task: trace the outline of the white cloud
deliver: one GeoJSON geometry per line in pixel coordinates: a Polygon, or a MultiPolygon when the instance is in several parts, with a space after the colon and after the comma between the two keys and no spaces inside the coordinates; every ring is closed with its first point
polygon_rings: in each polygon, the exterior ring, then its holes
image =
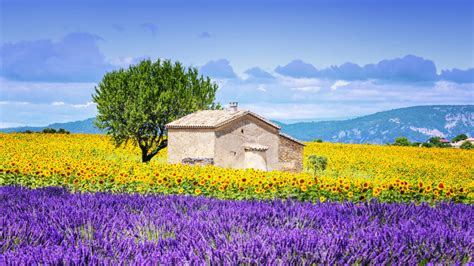
{"type": "Polygon", "coordinates": [[[258,85],[257,90],[264,92],[266,92],[267,91],[264,84],[259,84],[259,87],[258,85]]]}
{"type": "Polygon", "coordinates": [[[119,67],[126,68],[132,64],[136,63],[134,62],[136,61],[134,57],[117,57],[109,60],[108,61],[111,65],[119,67]]]}
{"type": "Polygon", "coordinates": [[[8,128],[17,127],[28,126],[25,124],[17,123],[13,123],[3,122],[0,121],[0,128],[8,128]]]}
{"type": "Polygon", "coordinates": [[[256,103],[245,103],[239,104],[239,108],[250,110],[270,119],[274,119],[284,121],[292,120],[321,119],[337,119],[343,117],[350,117],[359,116],[372,113],[382,110],[391,109],[393,105],[387,104],[376,106],[369,104],[354,105],[342,103],[277,103],[260,102],[256,103]]]}
{"type": "Polygon", "coordinates": [[[307,86],[303,87],[298,87],[292,88],[290,89],[296,91],[309,92],[318,92],[322,89],[321,88],[320,86],[307,86]]]}
{"type": "Polygon", "coordinates": [[[94,88],[97,84],[96,83],[64,82],[59,82],[55,83],[51,82],[37,82],[15,81],[0,78],[0,101],[13,101],[20,102],[43,103],[61,102],[78,104],[90,101],[92,93],[94,93],[94,88]]]}
{"type": "Polygon", "coordinates": [[[315,78],[296,78],[278,75],[277,76],[278,83],[282,84],[284,86],[292,88],[298,87],[319,86],[325,81],[315,78]]]}
{"type": "Polygon", "coordinates": [[[18,101],[0,101],[0,105],[25,105],[29,104],[28,102],[18,101]]]}
{"type": "Polygon", "coordinates": [[[82,120],[95,116],[97,113],[96,105],[89,102],[82,104],[74,104],[66,103],[59,105],[53,105],[50,103],[15,102],[7,102],[7,103],[0,105],[0,126],[4,127],[21,126],[27,125],[30,126],[45,126],[52,123],[59,122],[66,122],[82,120]]]}
{"type": "MultiPolygon", "coordinates": [[[[229,79],[212,79],[220,85],[217,94],[217,99],[222,105],[232,101],[237,101],[241,107],[253,110],[269,118],[280,120],[349,117],[370,114],[376,112],[391,109],[419,105],[442,104],[471,104],[474,97],[474,83],[468,83],[459,84],[447,81],[439,81],[434,83],[414,84],[382,82],[377,80],[355,81],[317,79],[313,78],[294,78],[277,75],[275,79],[259,80],[242,80],[237,78],[229,79]]],[[[45,125],[56,122],[64,122],[84,119],[94,116],[97,112],[91,96],[97,83],[71,83],[19,82],[0,79],[0,123],[6,124],[31,125],[45,125]]]]}
{"type": "Polygon", "coordinates": [[[88,102],[84,104],[78,104],[70,105],[74,108],[86,108],[90,106],[95,106],[95,103],[91,102],[88,102]]]}
{"type": "Polygon", "coordinates": [[[332,91],[333,90],[337,90],[339,88],[344,87],[350,84],[350,82],[342,80],[338,80],[330,87],[332,91]]]}

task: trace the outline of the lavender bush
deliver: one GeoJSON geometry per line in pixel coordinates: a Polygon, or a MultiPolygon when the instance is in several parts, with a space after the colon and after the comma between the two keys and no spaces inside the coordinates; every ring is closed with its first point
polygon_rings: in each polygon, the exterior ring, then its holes
{"type": "Polygon", "coordinates": [[[395,264],[436,263],[457,264],[471,262],[474,251],[474,210],[471,205],[443,203],[433,208],[427,205],[371,203],[357,205],[352,203],[332,203],[314,204],[291,201],[227,201],[200,197],[148,195],[72,194],[61,188],[48,188],[33,190],[16,187],[0,187],[0,219],[1,223],[0,242],[0,264],[105,264],[123,263],[204,264],[208,263],[229,264],[247,263],[258,264],[309,264],[313,263],[346,264],[395,264]]]}

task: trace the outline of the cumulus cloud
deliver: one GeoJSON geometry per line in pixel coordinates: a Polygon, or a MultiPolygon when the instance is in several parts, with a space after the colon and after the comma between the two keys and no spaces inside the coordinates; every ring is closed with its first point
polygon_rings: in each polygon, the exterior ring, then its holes
{"type": "Polygon", "coordinates": [[[350,84],[351,83],[343,80],[338,80],[330,87],[332,91],[333,90],[336,90],[341,87],[344,87],[350,84]]]}
{"type": "Polygon", "coordinates": [[[59,122],[66,122],[82,120],[95,116],[97,112],[95,105],[86,103],[81,104],[83,107],[78,108],[76,104],[66,103],[58,105],[53,105],[49,103],[16,102],[7,102],[4,104],[0,105],[0,127],[6,128],[4,127],[31,126],[45,126],[52,123],[59,122]]]}
{"type": "Polygon", "coordinates": [[[387,60],[383,60],[375,65],[371,64],[364,66],[364,69],[368,78],[387,80],[413,82],[424,81],[433,81],[437,80],[436,67],[433,61],[412,55],[408,55],[402,58],[398,58],[387,60]]]}
{"type": "Polygon", "coordinates": [[[156,34],[158,30],[158,26],[156,24],[150,23],[144,23],[140,25],[142,29],[146,31],[151,33],[152,36],[156,36],[156,34]]]}
{"type": "Polygon", "coordinates": [[[244,109],[248,109],[261,115],[278,121],[290,123],[303,120],[308,121],[329,120],[346,119],[373,113],[383,110],[391,109],[393,106],[389,104],[384,104],[377,106],[371,104],[349,105],[345,103],[278,103],[256,102],[254,103],[239,103],[239,106],[244,109]],[[344,113],[340,112],[345,109],[344,113]]]}
{"type": "Polygon", "coordinates": [[[364,68],[356,64],[352,63],[345,63],[345,64],[338,66],[332,66],[328,68],[324,69],[320,71],[320,76],[323,77],[331,79],[357,80],[364,80],[367,78],[367,74],[364,69],[364,68]]]}
{"type": "Polygon", "coordinates": [[[282,75],[298,78],[302,78],[317,77],[319,74],[318,70],[312,65],[308,63],[303,62],[302,60],[296,59],[284,66],[278,66],[274,71],[282,75]]]}
{"type": "Polygon", "coordinates": [[[80,109],[85,108],[92,106],[95,106],[95,103],[91,102],[88,102],[84,104],[75,104],[71,105],[71,107],[80,109]]]}
{"type": "Polygon", "coordinates": [[[274,76],[273,76],[269,73],[258,67],[254,67],[250,69],[249,69],[244,72],[246,74],[251,78],[260,79],[274,79],[274,76]]]}
{"type": "Polygon", "coordinates": [[[429,84],[380,82],[376,80],[356,80],[350,81],[313,78],[296,78],[284,76],[278,76],[272,80],[253,82],[248,82],[237,79],[231,79],[221,87],[217,95],[220,102],[237,101],[245,105],[254,107],[270,118],[277,119],[296,119],[338,117],[347,117],[348,112],[353,116],[366,114],[396,108],[419,105],[442,104],[471,104],[474,94],[474,83],[461,84],[448,81],[435,81],[429,84]],[[324,108],[314,109],[314,106],[324,106],[324,108]],[[265,91],[260,89],[264,87],[265,91]]]}
{"type": "Polygon", "coordinates": [[[61,102],[65,103],[80,104],[91,101],[91,96],[94,92],[94,88],[97,84],[96,83],[68,82],[35,82],[15,81],[3,79],[0,78],[0,101],[19,102],[27,102],[40,104],[48,104],[55,103],[59,106],[61,102]]]}
{"type": "Polygon", "coordinates": [[[440,73],[440,78],[443,80],[451,81],[459,83],[474,83],[474,68],[471,68],[466,70],[462,70],[454,68],[455,69],[442,71],[441,75],[440,73]]]}
{"type": "Polygon", "coordinates": [[[200,73],[201,73],[215,79],[219,79],[224,78],[224,79],[235,78],[237,77],[230,63],[227,59],[220,59],[216,60],[212,60],[207,63],[200,68],[200,73]]]}
{"type": "Polygon", "coordinates": [[[112,67],[105,59],[96,44],[103,39],[99,36],[87,33],[72,33],[59,40],[55,41],[48,39],[32,41],[22,41],[15,43],[5,43],[0,49],[0,61],[2,61],[1,76],[11,80],[36,81],[53,81],[57,82],[66,81],[98,81],[104,73],[112,67]]]}
{"type": "Polygon", "coordinates": [[[127,68],[131,65],[137,64],[142,60],[150,58],[149,56],[143,56],[135,57],[129,56],[125,56],[123,57],[116,57],[108,60],[107,62],[112,66],[116,68],[127,68]]]}
{"type": "MultiPolygon", "coordinates": [[[[383,60],[375,64],[368,64],[364,66],[360,66],[354,63],[346,63],[339,66],[332,66],[324,69],[318,70],[312,65],[296,59],[283,67],[279,66],[274,71],[282,75],[297,78],[316,78],[339,80],[363,80],[374,79],[386,81],[403,82],[433,82],[438,80],[439,78],[436,72],[436,67],[433,61],[412,55],[408,55],[401,58],[383,60]]],[[[454,74],[446,73],[445,77],[452,77],[451,81],[464,80],[470,80],[466,76],[470,73],[466,73],[457,71],[454,74]]]]}
{"type": "Polygon", "coordinates": [[[260,84],[259,86],[258,84],[257,90],[264,92],[266,92],[267,91],[265,85],[264,84],[260,84]]]}
{"type": "Polygon", "coordinates": [[[296,91],[309,92],[318,92],[322,89],[321,88],[320,86],[307,86],[303,87],[295,87],[290,89],[296,91]]]}

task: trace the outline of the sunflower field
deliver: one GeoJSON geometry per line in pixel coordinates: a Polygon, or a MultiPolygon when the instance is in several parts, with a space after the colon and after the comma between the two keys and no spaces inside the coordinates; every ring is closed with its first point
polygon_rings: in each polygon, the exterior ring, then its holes
{"type": "Polygon", "coordinates": [[[251,170],[226,169],[210,166],[203,167],[166,164],[166,149],[161,151],[149,164],[140,163],[139,149],[131,145],[119,148],[113,147],[108,136],[73,134],[69,135],[33,134],[0,134],[0,186],[19,185],[34,188],[53,186],[64,186],[73,191],[86,192],[138,193],[145,194],[156,193],[164,195],[172,194],[199,195],[223,199],[249,200],[291,199],[301,201],[321,202],[328,201],[369,201],[374,198],[381,202],[423,202],[432,203],[447,201],[472,204],[474,200],[474,151],[454,149],[434,149],[372,145],[339,144],[325,143],[306,143],[305,158],[312,154],[328,157],[327,170],[318,172],[288,173],[276,171],[266,172],[251,170]]]}

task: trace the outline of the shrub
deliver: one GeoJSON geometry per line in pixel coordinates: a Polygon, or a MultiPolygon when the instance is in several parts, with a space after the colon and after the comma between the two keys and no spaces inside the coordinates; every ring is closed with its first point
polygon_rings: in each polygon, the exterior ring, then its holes
{"type": "Polygon", "coordinates": [[[457,136],[453,138],[451,142],[456,142],[460,141],[465,140],[468,138],[466,134],[461,134],[457,135],[457,136]]]}
{"type": "Polygon", "coordinates": [[[424,142],[423,144],[422,142],[422,147],[430,148],[434,146],[434,145],[429,142],[424,142]]]}
{"type": "Polygon", "coordinates": [[[465,141],[465,143],[464,141],[460,147],[462,149],[464,149],[469,150],[474,148],[474,146],[471,142],[467,141],[465,141]]]}
{"type": "Polygon", "coordinates": [[[65,130],[66,129],[60,128],[57,132],[57,133],[62,134],[70,134],[70,132],[65,130]]]}
{"type": "Polygon", "coordinates": [[[57,132],[56,131],[54,128],[46,128],[42,130],[42,133],[49,133],[53,134],[57,132]]]}
{"type": "Polygon", "coordinates": [[[327,165],[327,158],[328,157],[315,155],[313,154],[308,157],[308,166],[309,170],[311,170],[315,172],[319,171],[323,171],[326,169],[327,165]]]}
{"type": "Polygon", "coordinates": [[[394,145],[399,146],[410,146],[410,143],[406,137],[399,137],[395,139],[394,145]]]}
{"type": "Polygon", "coordinates": [[[442,142],[442,138],[440,137],[432,137],[426,142],[430,144],[431,144],[432,147],[438,147],[443,148],[450,147],[452,146],[448,143],[442,142]]]}
{"type": "Polygon", "coordinates": [[[315,139],[314,142],[321,143],[324,141],[321,139],[315,139]]]}
{"type": "Polygon", "coordinates": [[[420,142],[414,142],[410,144],[411,146],[416,147],[420,147],[421,144],[422,146],[422,143],[420,142]]]}

